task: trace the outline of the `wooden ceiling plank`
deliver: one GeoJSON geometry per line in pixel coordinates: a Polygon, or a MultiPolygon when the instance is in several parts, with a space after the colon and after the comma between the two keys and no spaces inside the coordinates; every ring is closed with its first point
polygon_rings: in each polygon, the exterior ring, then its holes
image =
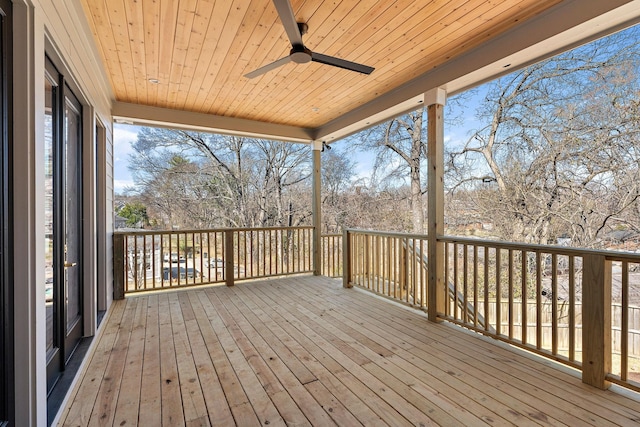
{"type": "Polygon", "coordinates": [[[213,79],[210,73],[210,68],[219,46],[220,40],[224,32],[225,24],[233,6],[231,2],[213,1],[211,11],[208,15],[202,10],[202,18],[208,21],[207,27],[194,75],[189,91],[191,95],[190,100],[190,105],[184,108],[191,111],[199,111],[194,105],[194,101],[207,94],[212,83],[213,79]]]}
{"type": "MultiPolygon", "coordinates": [[[[256,13],[247,14],[243,23],[241,31],[238,35],[233,47],[229,52],[230,57],[236,58],[236,60],[227,62],[228,66],[223,68],[222,73],[225,77],[225,81],[220,84],[217,92],[211,93],[207,111],[211,113],[221,115],[229,103],[233,100],[244,85],[244,79],[242,76],[252,52],[254,52],[261,47],[259,43],[248,43],[244,40],[252,34],[256,27],[255,22],[261,22],[262,16],[266,16],[266,20],[272,22],[275,26],[277,22],[277,14],[274,7],[269,3],[263,3],[263,7],[256,9],[256,13]]],[[[289,51],[281,53],[281,57],[285,55],[289,51]]]]}
{"type": "Polygon", "coordinates": [[[160,22],[161,28],[159,42],[158,79],[159,80],[156,103],[157,106],[166,107],[171,89],[171,78],[177,22],[178,14],[179,0],[160,0],[160,22]]]}
{"type": "Polygon", "coordinates": [[[173,54],[169,84],[170,88],[166,104],[168,108],[176,109],[177,107],[182,80],[185,76],[185,68],[187,77],[189,73],[188,69],[193,69],[194,65],[187,58],[191,36],[192,36],[193,24],[198,0],[180,0],[176,24],[176,30],[173,49],[173,54]]]}
{"type": "Polygon", "coordinates": [[[233,48],[240,50],[230,51],[228,55],[233,55],[236,59],[233,63],[229,60],[230,67],[224,70],[227,78],[221,89],[212,100],[210,109],[215,110],[217,115],[229,115],[227,111],[229,106],[238,96],[246,86],[243,82],[243,77],[236,77],[246,70],[246,65],[250,62],[251,58],[261,47],[261,43],[252,43],[242,40],[262,40],[265,34],[266,27],[273,27],[278,20],[278,16],[274,7],[265,7],[261,10],[256,10],[255,13],[246,15],[241,31],[237,34],[237,42],[233,48]],[[260,24],[250,24],[251,22],[258,23],[266,23],[271,25],[264,26],[260,24]],[[213,102],[215,98],[215,105],[213,102]]]}
{"type": "Polygon", "coordinates": [[[214,1],[208,1],[200,0],[197,4],[187,56],[187,61],[191,64],[187,72],[181,77],[179,93],[176,103],[178,109],[188,109],[187,101],[196,95],[203,83],[205,64],[208,65],[209,57],[203,57],[206,53],[205,48],[208,42],[209,29],[215,19],[213,19],[212,14],[214,7],[214,1]]]}
{"type": "Polygon", "coordinates": [[[113,0],[108,3],[108,7],[112,30],[117,52],[117,59],[120,63],[124,79],[124,87],[125,91],[124,96],[129,102],[138,102],[136,82],[132,76],[134,76],[133,57],[129,35],[128,23],[126,18],[125,5],[123,0],[113,0]]]}
{"type": "Polygon", "coordinates": [[[91,28],[104,66],[108,72],[108,75],[114,96],[117,96],[116,88],[120,88],[124,89],[124,80],[119,60],[117,62],[117,51],[113,37],[111,33],[111,26],[105,2],[104,0],[83,0],[82,3],[89,18],[89,24],[91,28]],[[104,34],[112,36],[103,36],[104,34]]]}
{"type": "Polygon", "coordinates": [[[232,5],[228,10],[223,28],[222,28],[218,42],[212,56],[212,59],[207,69],[207,81],[211,82],[210,89],[199,92],[198,97],[193,101],[194,111],[208,112],[209,109],[204,106],[211,104],[210,100],[214,99],[213,95],[219,91],[221,83],[219,82],[225,80],[226,76],[222,75],[220,81],[218,78],[225,62],[228,58],[228,54],[234,41],[236,35],[243,21],[244,17],[248,12],[252,3],[245,1],[236,5],[232,5]]]}
{"type": "Polygon", "coordinates": [[[148,80],[146,66],[145,25],[144,13],[142,1],[132,2],[125,1],[125,13],[131,48],[132,57],[137,98],[139,103],[148,104],[148,80]]]}
{"type": "Polygon", "coordinates": [[[152,83],[148,79],[154,79],[159,82],[160,30],[160,4],[159,0],[142,0],[144,27],[145,56],[147,93],[147,104],[152,105],[156,103],[158,98],[159,83],[152,83]]]}

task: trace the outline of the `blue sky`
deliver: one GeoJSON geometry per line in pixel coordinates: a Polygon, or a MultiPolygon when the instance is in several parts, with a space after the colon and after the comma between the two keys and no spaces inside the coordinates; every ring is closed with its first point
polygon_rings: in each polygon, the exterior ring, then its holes
{"type": "MultiPolygon", "coordinates": [[[[133,151],[131,145],[136,139],[140,127],[131,125],[121,124],[114,124],[114,189],[117,195],[123,193],[126,187],[132,187],[134,183],[129,167],[129,158],[133,151]]],[[[370,175],[375,159],[373,155],[363,152],[357,151],[356,153],[356,178],[364,178],[370,175]]],[[[337,149],[344,150],[347,142],[343,140],[331,145],[337,149]]]]}
{"type": "MultiPolygon", "coordinates": [[[[129,159],[130,155],[133,151],[131,145],[136,139],[140,127],[136,126],[116,123],[114,127],[114,189],[117,195],[123,193],[126,187],[131,187],[135,184],[129,170],[129,159]]],[[[470,102],[466,103],[466,109],[465,113],[464,124],[455,128],[445,127],[445,143],[448,147],[452,144],[463,144],[468,137],[471,127],[477,125],[474,114],[477,103],[477,96],[470,102]]],[[[375,158],[374,154],[361,151],[355,151],[352,149],[348,149],[349,139],[345,139],[330,145],[338,150],[349,153],[354,156],[356,164],[356,179],[370,177],[375,162],[375,158]]]]}
{"type": "Polygon", "coordinates": [[[117,194],[122,193],[125,187],[133,186],[134,183],[128,168],[129,162],[129,156],[133,151],[131,144],[136,140],[139,127],[130,125],[114,124],[114,189],[117,194]]]}

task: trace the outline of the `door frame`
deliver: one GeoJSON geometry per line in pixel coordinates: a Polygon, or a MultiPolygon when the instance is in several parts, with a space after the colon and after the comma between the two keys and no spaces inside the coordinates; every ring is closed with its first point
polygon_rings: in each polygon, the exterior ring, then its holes
{"type": "Polygon", "coordinates": [[[0,302],[2,316],[0,323],[0,394],[5,397],[0,401],[0,426],[14,424],[15,399],[14,386],[14,331],[13,290],[13,234],[13,106],[12,86],[13,68],[13,49],[12,2],[8,0],[0,0],[1,37],[0,52],[2,59],[0,66],[0,120],[0,149],[1,153],[0,172],[0,187],[2,191],[0,198],[0,302]]]}
{"type": "MultiPolygon", "coordinates": [[[[79,171],[78,181],[80,202],[76,205],[78,212],[77,232],[79,236],[78,256],[82,258],[84,253],[82,214],[84,209],[83,201],[85,196],[82,186],[84,175],[85,163],[83,155],[84,125],[83,105],[67,82],[65,76],[54,61],[47,55],[45,59],[45,73],[55,85],[57,89],[53,98],[52,132],[53,204],[53,226],[52,233],[56,237],[53,242],[53,275],[54,291],[53,295],[54,307],[52,318],[54,351],[47,354],[46,370],[47,374],[47,393],[51,392],[84,333],[84,323],[81,318],[73,327],[70,334],[67,328],[67,316],[64,291],[65,285],[65,228],[66,206],[65,193],[66,171],[65,167],[66,155],[66,129],[65,124],[68,105],[78,112],[77,155],[76,160],[79,171]]],[[[83,266],[82,260],[77,260],[79,271],[77,275],[80,285],[80,293],[78,303],[83,315],[85,311],[85,298],[83,266]]]]}

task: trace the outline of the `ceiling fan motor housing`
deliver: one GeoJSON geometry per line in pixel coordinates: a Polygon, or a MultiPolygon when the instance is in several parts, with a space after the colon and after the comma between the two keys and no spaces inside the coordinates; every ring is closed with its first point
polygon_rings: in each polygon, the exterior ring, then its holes
{"type": "Polygon", "coordinates": [[[307,48],[301,45],[294,45],[290,52],[290,57],[291,61],[300,64],[311,62],[312,58],[312,52],[307,48]]]}

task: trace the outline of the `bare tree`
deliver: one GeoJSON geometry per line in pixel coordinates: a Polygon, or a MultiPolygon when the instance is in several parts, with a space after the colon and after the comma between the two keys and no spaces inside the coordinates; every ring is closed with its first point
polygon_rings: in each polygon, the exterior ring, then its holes
{"type": "Polygon", "coordinates": [[[638,31],[633,29],[598,41],[518,71],[492,83],[476,114],[484,126],[474,131],[463,147],[450,151],[448,180],[453,190],[465,189],[466,200],[473,201],[473,207],[458,213],[489,220],[497,227],[494,231],[500,238],[540,243],[554,242],[560,236],[570,237],[573,245],[594,246],[613,223],[628,222],[628,211],[636,209],[640,190],[638,186],[638,64],[638,31]]]}
{"type": "Polygon", "coordinates": [[[309,216],[309,204],[303,195],[309,195],[309,146],[189,131],[154,128],[142,128],[134,145],[134,153],[131,157],[130,165],[138,193],[145,194],[147,201],[166,222],[166,226],[195,227],[246,227],[302,224],[309,216]]]}
{"type": "Polygon", "coordinates": [[[420,109],[377,126],[366,132],[362,133],[358,142],[358,146],[375,151],[377,155],[373,175],[382,176],[382,180],[393,186],[400,186],[408,183],[410,190],[410,203],[409,210],[412,216],[412,231],[420,233],[424,231],[424,216],[423,195],[425,191],[423,187],[423,169],[426,165],[427,145],[425,129],[422,129],[426,110],[420,109]]]}

